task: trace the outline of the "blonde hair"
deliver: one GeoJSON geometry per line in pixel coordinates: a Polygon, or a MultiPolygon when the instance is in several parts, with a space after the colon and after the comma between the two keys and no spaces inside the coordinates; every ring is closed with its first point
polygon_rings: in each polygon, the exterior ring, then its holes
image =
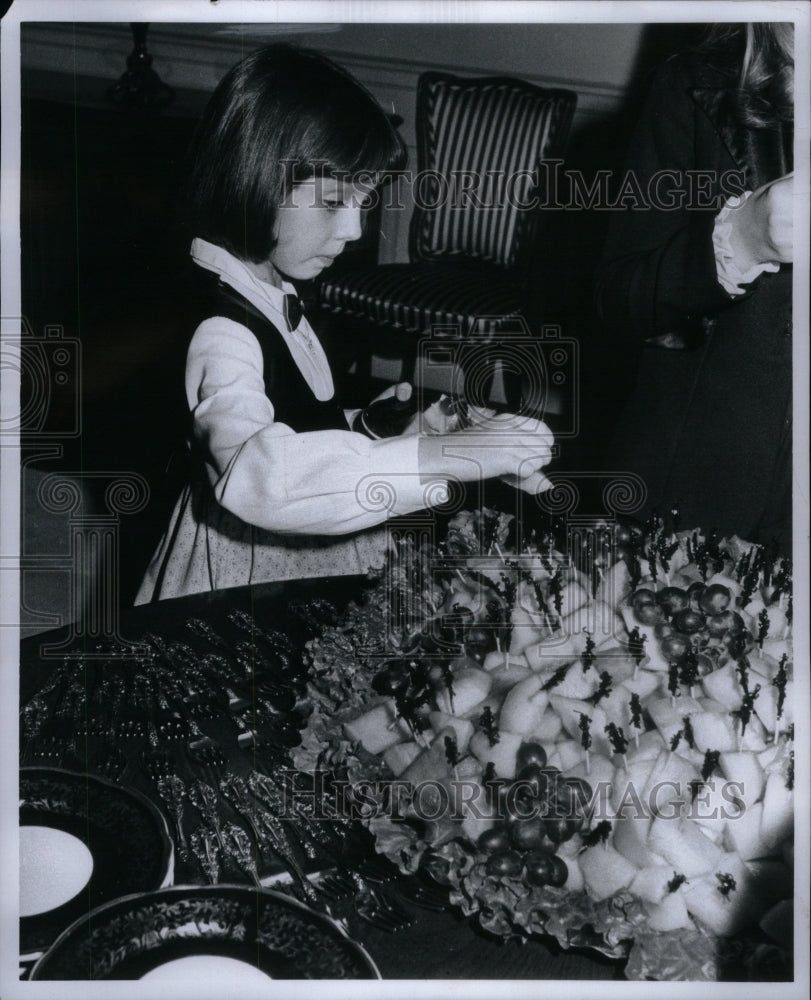
{"type": "Polygon", "coordinates": [[[738,69],[737,84],[733,96],[736,116],[741,123],[750,127],[774,127],[783,122],[793,122],[794,25],[790,22],[758,22],[743,24],[718,24],[711,26],[701,47],[705,52],[730,55],[737,61],[738,69]]]}

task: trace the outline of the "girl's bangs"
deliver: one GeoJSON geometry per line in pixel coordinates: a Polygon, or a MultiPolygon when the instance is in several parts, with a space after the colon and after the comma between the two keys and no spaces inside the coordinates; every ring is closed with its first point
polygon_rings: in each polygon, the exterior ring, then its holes
{"type": "Polygon", "coordinates": [[[296,178],[307,179],[313,177],[340,179],[345,180],[354,176],[375,177],[375,186],[391,182],[393,175],[402,170],[407,162],[407,154],[404,144],[397,132],[386,123],[385,128],[370,129],[366,131],[355,130],[355,135],[347,134],[349,130],[335,130],[326,140],[316,156],[310,151],[300,158],[295,169],[296,178]]]}

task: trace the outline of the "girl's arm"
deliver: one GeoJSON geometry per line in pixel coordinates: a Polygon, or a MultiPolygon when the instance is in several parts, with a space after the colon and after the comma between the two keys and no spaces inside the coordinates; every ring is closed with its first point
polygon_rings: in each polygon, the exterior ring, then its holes
{"type": "Polygon", "coordinates": [[[252,333],[238,323],[219,317],[205,321],[193,336],[187,360],[186,391],[192,413],[195,438],[206,456],[208,473],[218,503],[243,520],[269,530],[324,534],[345,534],[373,526],[391,516],[408,513],[426,507],[426,493],[436,495],[419,476],[417,437],[373,441],[349,431],[330,430],[297,434],[287,425],[275,421],[272,403],[265,394],[261,348],[252,333]]]}
{"type": "Polygon", "coordinates": [[[464,481],[501,477],[507,479],[514,485],[536,492],[551,485],[539,471],[552,459],[553,435],[547,426],[540,421],[527,416],[510,414],[487,414],[481,416],[477,423],[467,429],[449,434],[421,436],[419,454],[420,472],[426,480],[443,476],[464,481]]]}
{"type": "Polygon", "coordinates": [[[374,441],[350,431],[336,430],[298,433],[274,419],[273,407],[264,390],[261,349],[252,333],[242,326],[224,318],[206,320],[194,335],[187,360],[186,383],[188,401],[193,412],[195,437],[207,457],[207,469],[217,502],[246,522],[273,531],[322,534],[344,534],[372,527],[392,516],[409,513],[442,501],[445,495],[444,480],[450,476],[463,481],[507,474],[526,478],[551,458],[551,435],[542,423],[502,415],[465,432],[427,437],[412,435],[374,441]]]}

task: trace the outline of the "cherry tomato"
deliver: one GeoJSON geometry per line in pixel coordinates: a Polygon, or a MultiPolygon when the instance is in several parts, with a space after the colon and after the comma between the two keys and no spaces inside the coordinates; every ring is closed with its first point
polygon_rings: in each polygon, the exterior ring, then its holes
{"type": "Polygon", "coordinates": [[[671,615],[678,611],[682,610],[689,607],[689,598],[687,593],[684,589],[672,586],[666,587],[657,593],[657,600],[664,610],[666,614],[671,615]]]}
{"type": "Polygon", "coordinates": [[[510,826],[510,837],[513,846],[519,850],[523,851],[542,846],[545,840],[545,820],[538,816],[532,818],[517,820],[510,826]]]}
{"type": "Polygon", "coordinates": [[[577,831],[579,825],[572,816],[567,817],[563,816],[546,816],[543,821],[546,835],[552,843],[559,844],[571,838],[577,831]]]}
{"type": "Polygon", "coordinates": [[[706,627],[693,634],[690,637],[694,650],[703,649],[707,646],[712,638],[708,629],[706,627]]]}
{"type": "Polygon", "coordinates": [[[730,656],[735,659],[747,654],[753,650],[754,646],[754,641],[751,635],[747,632],[727,632],[722,641],[730,656]]]}
{"type": "Polygon", "coordinates": [[[569,870],[564,860],[555,854],[550,859],[550,872],[547,878],[547,884],[554,887],[563,887],[568,879],[569,870]]]}
{"type": "Polygon", "coordinates": [[[618,524],[615,529],[614,538],[617,545],[627,546],[631,541],[632,536],[630,530],[626,525],[618,524]]]}
{"type": "Polygon", "coordinates": [[[728,588],[720,584],[712,584],[706,587],[699,600],[700,608],[707,614],[716,614],[726,609],[729,605],[731,601],[731,593],[728,588]]]}
{"type": "Polygon", "coordinates": [[[545,767],[547,760],[547,755],[543,746],[537,742],[528,741],[521,744],[518,749],[516,757],[516,766],[519,771],[527,765],[534,764],[541,768],[545,767]]]}
{"type": "Polygon", "coordinates": [[[477,625],[474,625],[467,630],[466,635],[466,642],[476,645],[489,645],[492,638],[492,631],[477,625]]]}
{"type": "Polygon", "coordinates": [[[372,681],[372,687],[378,693],[384,695],[395,695],[406,690],[411,680],[411,672],[407,663],[403,661],[397,660],[389,663],[376,673],[372,681]]]}
{"type": "Polygon", "coordinates": [[[632,597],[632,604],[635,609],[644,605],[655,604],[657,603],[656,594],[653,590],[646,588],[640,588],[639,590],[635,591],[632,597]]]}
{"type": "Polygon", "coordinates": [[[547,851],[542,849],[529,851],[524,859],[525,878],[529,884],[539,886],[547,884],[555,869],[553,863],[556,857],[547,851]]]}
{"type": "Polygon", "coordinates": [[[654,635],[660,640],[674,633],[674,627],[667,621],[662,621],[654,624],[654,635]]]}
{"type": "Polygon", "coordinates": [[[618,544],[629,545],[633,548],[638,548],[644,539],[644,528],[638,523],[631,521],[627,521],[616,526],[615,531],[615,538],[618,544]]]}
{"type": "Polygon", "coordinates": [[[491,854],[508,850],[510,841],[510,835],[509,830],[505,825],[500,825],[484,831],[479,837],[477,843],[478,849],[485,853],[491,854]]]}
{"type": "Polygon", "coordinates": [[[547,766],[543,769],[547,782],[547,786],[541,799],[545,800],[554,799],[556,795],[558,786],[563,780],[563,775],[559,768],[552,766],[547,766]]]}
{"type": "Polygon", "coordinates": [[[518,822],[536,816],[539,810],[538,797],[533,793],[531,782],[513,781],[506,789],[503,799],[503,806],[509,823],[518,822]]]}
{"type": "Polygon", "coordinates": [[[488,859],[485,866],[486,873],[493,876],[512,875],[520,873],[522,866],[522,858],[517,852],[510,850],[497,852],[491,855],[488,859]]]}
{"type": "Polygon", "coordinates": [[[731,634],[740,634],[749,633],[742,617],[736,612],[728,610],[722,613],[727,630],[731,634]]]}
{"type": "Polygon", "coordinates": [[[473,611],[469,606],[462,604],[454,604],[452,612],[444,617],[447,619],[456,619],[466,626],[473,622],[475,616],[473,611]]]}
{"type": "Polygon", "coordinates": [[[645,625],[655,625],[665,619],[665,611],[657,603],[644,603],[639,605],[635,604],[633,610],[634,616],[639,623],[645,625]]]}
{"type": "Polygon", "coordinates": [[[544,795],[546,791],[548,783],[548,779],[546,774],[538,764],[527,764],[520,769],[516,776],[516,782],[526,786],[528,794],[537,799],[544,795]]]}
{"type": "Polygon", "coordinates": [[[563,816],[570,815],[574,808],[575,795],[573,789],[566,784],[566,779],[561,776],[558,780],[549,785],[545,801],[545,815],[563,816]]]}
{"type": "Polygon", "coordinates": [[[477,663],[481,663],[489,651],[495,648],[495,640],[493,630],[487,630],[478,626],[474,626],[467,629],[464,636],[464,645],[465,651],[470,658],[474,659],[477,663]]]}
{"type": "Polygon", "coordinates": [[[593,801],[594,793],[593,788],[587,780],[581,777],[566,777],[564,783],[577,807],[580,811],[584,812],[593,801]]]}
{"type": "Polygon", "coordinates": [[[684,658],[691,647],[690,641],[686,636],[675,633],[664,638],[660,643],[661,652],[668,661],[674,661],[678,662],[684,658]]]}
{"type": "Polygon", "coordinates": [[[720,638],[730,629],[732,622],[732,613],[727,610],[716,614],[710,614],[707,618],[707,629],[711,637],[716,638],[720,638]]]}
{"type": "Polygon", "coordinates": [[[672,618],[672,624],[677,631],[685,635],[690,635],[703,629],[706,623],[706,616],[701,612],[688,608],[674,614],[672,618]]]}
{"type": "Polygon", "coordinates": [[[560,835],[565,840],[581,829],[586,821],[585,806],[579,796],[572,791],[559,789],[559,794],[548,801],[544,819],[547,824],[547,837],[557,843],[556,836],[560,835]],[[555,823],[557,823],[557,829],[550,832],[555,823]]]}

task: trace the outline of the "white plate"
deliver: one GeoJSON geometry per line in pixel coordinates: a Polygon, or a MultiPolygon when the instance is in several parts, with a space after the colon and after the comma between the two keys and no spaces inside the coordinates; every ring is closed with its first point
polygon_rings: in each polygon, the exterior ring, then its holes
{"type": "Polygon", "coordinates": [[[93,855],[83,841],[72,834],[48,826],[26,825],[20,827],[20,917],[27,917],[47,912],[67,903],[86,887],[91,877],[94,867],[93,855]]]}
{"type": "Polygon", "coordinates": [[[371,958],[332,918],[316,912],[284,893],[238,885],[203,886],[178,886],[116,900],[83,917],[66,930],[34,966],[31,980],[141,979],[145,978],[193,982],[202,981],[209,971],[222,982],[232,970],[229,986],[249,976],[251,981],[273,979],[375,979],[381,977],[371,958]]]}
{"type": "Polygon", "coordinates": [[[173,875],[173,848],[165,818],[144,796],[103,779],[54,768],[20,768],[20,819],[21,891],[20,948],[22,959],[39,956],[65,928],[94,908],[120,897],[157,889],[171,882],[173,875]]]}

